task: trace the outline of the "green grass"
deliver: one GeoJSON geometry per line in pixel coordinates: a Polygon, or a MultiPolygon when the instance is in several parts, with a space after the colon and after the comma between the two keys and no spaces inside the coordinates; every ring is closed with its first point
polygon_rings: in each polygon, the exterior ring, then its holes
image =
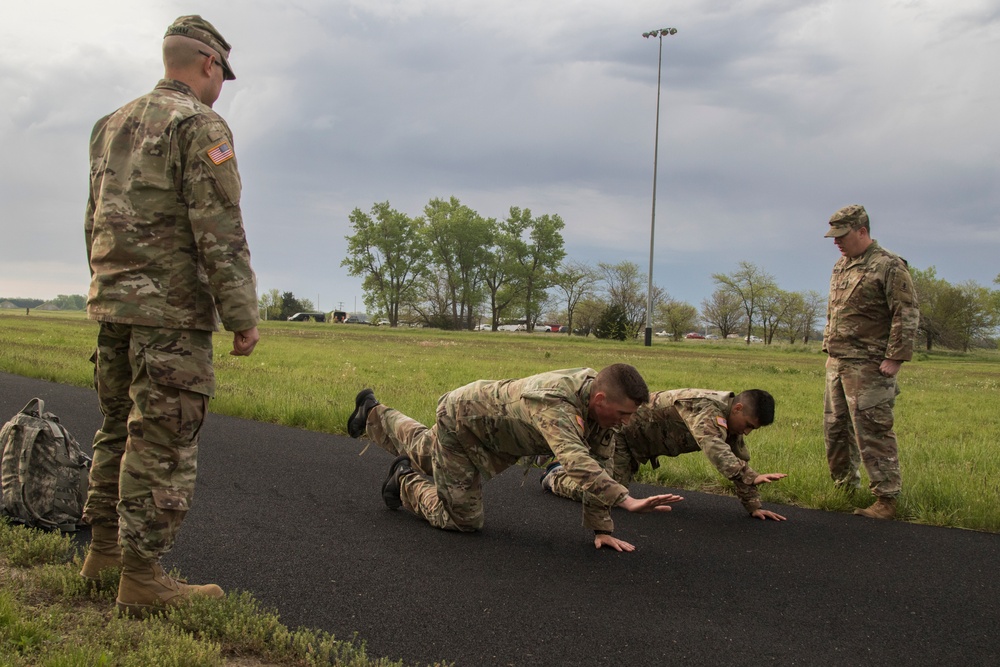
{"type": "Polygon", "coordinates": [[[364,645],[355,638],[340,640],[326,632],[303,629],[290,629],[281,623],[276,613],[261,606],[248,592],[230,592],[221,600],[197,598],[160,616],[137,621],[119,615],[113,610],[117,576],[109,570],[99,589],[80,578],[81,555],[68,537],[12,525],[0,518],[0,664],[11,667],[190,667],[291,665],[310,666],[389,667],[404,663],[367,656],[364,645]]]}
{"type": "MultiPolygon", "coordinates": [[[[216,339],[217,397],[210,406],[214,412],[343,435],[358,390],[371,385],[381,401],[431,424],[438,395],[475,379],[517,377],[557,368],[628,362],[640,369],[652,389],[690,387],[738,390],[757,387],[769,390],[777,400],[776,422],[749,437],[754,467],[760,472],[788,472],[789,478],[761,488],[763,500],[843,512],[872,501],[867,491],[848,496],[833,489],[826,470],[822,432],[824,360],[817,344],[766,347],[738,342],[661,341],[646,349],[640,341],[610,342],[551,334],[463,332],[306,323],[262,323],[262,340],[251,358],[230,357],[231,335],[220,333],[216,339]]],[[[368,656],[357,640],[340,641],[325,633],[284,627],[275,612],[261,608],[248,592],[231,592],[221,601],[205,600],[143,623],[118,618],[113,611],[113,593],[101,593],[85,585],[79,576],[80,556],[65,537],[0,524],[0,664],[13,666],[226,665],[398,665],[368,656]]],[[[1000,532],[1000,449],[996,445],[1000,416],[993,406],[1000,384],[1000,355],[994,352],[964,354],[937,352],[921,355],[902,369],[896,415],[904,484],[900,517],[914,522],[1000,532]]],[[[98,326],[79,313],[0,313],[0,370],[86,388],[92,383],[91,354],[98,326]]],[[[639,479],[681,488],[731,494],[731,487],[701,455],[693,454],[665,460],[655,472],[646,465],[639,479]]],[[[116,578],[103,582],[113,591],[116,578]]]]}
{"type": "MultiPolygon", "coordinates": [[[[850,498],[833,490],[826,468],[822,431],[822,414],[825,358],[816,342],[806,345],[747,346],[740,341],[662,341],[645,348],[640,341],[614,342],[543,333],[461,332],[314,323],[264,322],[261,326],[261,341],[251,358],[230,357],[231,333],[216,336],[217,398],[210,404],[213,412],[343,435],[358,390],[372,386],[380,400],[427,424],[432,423],[437,398],[448,390],[480,378],[520,377],[551,369],[582,366],[597,368],[616,362],[632,363],[641,371],[652,389],[691,387],[739,390],[758,386],[771,392],[777,401],[776,422],[748,438],[755,469],[761,472],[787,472],[788,479],[762,487],[763,500],[845,512],[873,500],[865,491],[850,498]]],[[[1000,468],[1000,451],[995,442],[1000,429],[1000,414],[991,406],[1000,386],[1000,354],[994,351],[965,354],[947,352],[923,353],[902,368],[896,412],[904,486],[900,507],[901,518],[918,522],[1000,532],[1000,479],[993,473],[1000,468]]],[[[21,312],[0,315],[0,370],[80,386],[92,383],[91,353],[98,326],[79,313],[24,316],[21,312]]],[[[703,457],[694,454],[666,460],[654,474],[647,467],[641,479],[676,487],[729,493],[731,488],[703,457]]]]}

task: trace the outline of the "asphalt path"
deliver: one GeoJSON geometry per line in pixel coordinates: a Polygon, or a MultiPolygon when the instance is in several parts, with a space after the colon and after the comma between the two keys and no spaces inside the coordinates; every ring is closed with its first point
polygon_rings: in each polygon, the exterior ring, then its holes
{"type": "MultiPolygon", "coordinates": [[[[542,493],[536,471],[510,470],[485,485],[486,527],[476,535],[437,531],[406,512],[387,510],[378,492],[392,457],[374,446],[361,456],[363,441],[212,414],[203,428],[196,502],[165,565],[178,567],[192,582],[216,582],[228,590],[247,590],[291,627],[309,627],[365,641],[368,653],[422,665],[442,659],[460,665],[976,665],[999,664],[995,648],[1000,628],[1000,535],[871,520],[844,514],[767,505],[790,519],[784,523],[752,521],[734,498],[682,491],[686,499],[667,515],[634,515],[616,510],[616,534],[638,546],[630,555],[594,549],[577,504],[542,493]]],[[[101,421],[94,391],[0,373],[0,416],[8,418],[38,395],[85,447],[101,421]]],[[[636,485],[637,497],[657,492],[658,488],[636,485]]]]}

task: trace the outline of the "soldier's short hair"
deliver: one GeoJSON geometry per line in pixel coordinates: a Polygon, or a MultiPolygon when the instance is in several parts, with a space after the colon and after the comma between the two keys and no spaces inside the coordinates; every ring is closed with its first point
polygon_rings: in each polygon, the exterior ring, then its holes
{"type": "Polygon", "coordinates": [[[616,363],[604,368],[597,374],[594,385],[594,391],[603,391],[612,402],[621,403],[626,397],[639,405],[645,405],[649,399],[649,392],[647,384],[637,369],[630,365],[622,363],[616,363]]]}
{"type": "Polygon", "coordinates": [[[741,392],[736,398],[736,402],[741,403],[744,407],[745,412],[758,419],[760,426],[768,426],[774,422],[775,402],[773,396],[765,390],[757,389],[751,389],[741,392]]]}

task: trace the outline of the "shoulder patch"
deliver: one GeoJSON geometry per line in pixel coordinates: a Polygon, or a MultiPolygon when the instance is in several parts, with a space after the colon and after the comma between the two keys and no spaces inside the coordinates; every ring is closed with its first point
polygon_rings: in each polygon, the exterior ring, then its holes
{"type": "Polygon", "coordinates": [[[234,157],[234,153],[232,149],[231,144],[227,141],[223,141],[208,149],[206,153],[215,165],[219,165],[234,157]]]}
{"type": "Polygon", "coordinates": [[[581,430],[581,431],[585,431],[585,425],[583,420],[581,416],[580,415],[576,415],[576,420],[578,425],[581,430]]]}
{"type": "Polygon", "coordinates": [[[721,427],[728,430],[728,424],[726,418],[725,418],[721,416],[717,416],[716,419],[717,424],[721,427]]]}

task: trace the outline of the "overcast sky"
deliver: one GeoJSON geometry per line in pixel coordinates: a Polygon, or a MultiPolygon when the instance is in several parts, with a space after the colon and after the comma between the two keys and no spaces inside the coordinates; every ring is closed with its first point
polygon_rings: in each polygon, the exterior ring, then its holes
{"type": "Polygon", "coordinates": [[[674,26],[678,34],[664,38],[654,278],[670,295],[698,306],[713,290],[712,273],[730,273],[745,259],[773,274],[783,289],[825,291],[838,252],[824,235],[829,216],[841,206],[860,202],[870,211],[873,237],[920,269],[934,265],[945,280],[990,285],[1000,271],[1000,4],[994,0],[673,0],[283,0],[125,1],[33,0],[0,7],[0,297],[36,297],[87,293],[88,277],[82,231],[87,182],[87,142],[94,120],[150,90],[163,73],[159,47],[166,28],[178,15],[200,13],[234,45],[230,60],[238,78],[226,84],[215,107],[232,127],[244,186],[242,208],[260,291],[277,288],[317,302],[320,309],[363,309],[360,281],[342,269],[350,211],[384,201],[414,217],[431,198],[454,196],[484,216],[503,219],[512,205],[564,218],[567,258],[589,263],[631,261],[648,269],[657,84],[657,40],[642,39],[643,31],[674,26]]]}

